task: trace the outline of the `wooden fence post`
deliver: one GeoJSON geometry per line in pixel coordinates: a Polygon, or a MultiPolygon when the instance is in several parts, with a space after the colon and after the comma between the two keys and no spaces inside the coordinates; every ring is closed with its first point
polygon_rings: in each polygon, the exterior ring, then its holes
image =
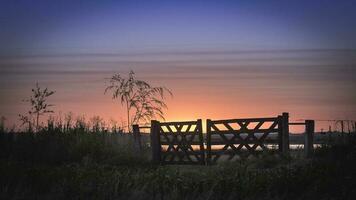
{"type": "Polygon", "coordinates": [[[281,120],[283,121],[281,122],[282,128],[282,132],[281,136],[282,140],[281,139],[282,150],[282,154],[288,156],[289,154],[289,113],[285,112],[282,115],[281,120]]]}
{"type": "Polygon", "coordinates": [[[314,120],[305,120],[305,127],[304,144],[304,151],[305,157],[309,158],[312,157],[313,153],[313,138],[314,134],[315,124],[314,120]]]}
{"type": "Polygon", "coordinates": [[[210,131],[211,127],[211,120],[209,119],[207,119],[206,127],[207,127],[206,131],[207,133],[206,137],[207,151],[206,160],[206,164],[209,165],[211,164],[211,129],[210,131]]]}
{"type": "Polygon", "coordinates": [[[151,122],[151,134],[150,132],[151,141],[152,157],[152,161],[156,163],[160,163],[161,159],[161,153],[160,136],[160,125],[159,121],[153,120],[151,122]]]}
{"type": "Polygon", "coordinates": [[[133,125],[132,128],[133,132],[134,140],[135,149],[139,152],[141,152],[142,148],[141,137],[140,128],[139,130],[139,125],[133,125]]]}
{"type": "Polygon", "coordinates": [[[203,133],[202,121],[203,120],[199,119],[197,121],[197,126],[199,127],[198,130],[199,128],[199,133],[200,147],[200,151],[203,151],[201,152],[202,158],[203,159],[199,162],[203,165],[207,164],[206,163],[206,159],[205,159],[206,157],[205,155],[204,140],[202,132],[203,133]]]}
{"type": "Polygon", "coordinates": [[[282,125],[283,127],[282,123],[283,125],[282,115],[278,115],[278,149],[281,154],[283,152],[282,133],[282,125]]]}

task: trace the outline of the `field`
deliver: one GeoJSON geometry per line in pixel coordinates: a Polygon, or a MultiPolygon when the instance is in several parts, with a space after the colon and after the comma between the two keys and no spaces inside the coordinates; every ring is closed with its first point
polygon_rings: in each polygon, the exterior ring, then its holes
{"type": "Polygon", "coordinates": [[[240,162],[220,163],[214,166],[164,166],[156,165],[150,162],[150,149],[146,144],[139,155],[133,147],[132,135],[120,133],[89,132],[83,129],[72,129],[66,132],[55,130],[44,130],[39,133],[15,133],[1,132],[0,171],[0,199],[320,199],[352,199],[356,194],[356,150],[354,142],[347,145],[322,146],[316,150],[314,158],[308,160],[298,157],[282,158],[267,154],[261,158],[240,162]]]}

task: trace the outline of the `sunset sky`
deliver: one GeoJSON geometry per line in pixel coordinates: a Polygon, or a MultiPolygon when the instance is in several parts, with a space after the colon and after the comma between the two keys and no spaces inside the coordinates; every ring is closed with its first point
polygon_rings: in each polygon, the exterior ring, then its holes
{"type": "MultiPolygon", "coordinates": [[[[17,123],[18,115],[28,109],[28,105],[21,100],[29,96],[36,82],[57,92],[49,101],[56,105],[55,110],[57,114],[71,111],[76,114],[83,114],[87,116],[100,115],[107,120],[113,118],[120,122],[125,120],[125,112],[118,102],[111,99],[109,95],[104,95],[107,79],[115,73],[127,73],[133,69],[138,77],[153,84],[166,86],[174,93],[174,97],[167,100],[169,108],[166,112],[167,121],[205,119],[221,119],[247,117],[264,117],[275,116],[283,112],[290,112],[291,120],[304,119],[356,119],[356,1],[132,1],[97,0],[87,1],[63,0],[59,1],[37,0],[33,1],[19,0],[0,0],[0,115],[5,116],[10,124],[17,123]]],[[[325,123],[317,122],[317,129],[328,127],[325,123]]]]}

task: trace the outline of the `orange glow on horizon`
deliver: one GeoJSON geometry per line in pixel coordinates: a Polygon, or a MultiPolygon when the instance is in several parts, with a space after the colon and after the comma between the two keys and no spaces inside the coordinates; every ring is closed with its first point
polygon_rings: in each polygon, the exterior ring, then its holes
{"type": "MultiPolygon", "coordinates": [[[[28,105],[20,101],[30,95],[31,89],[36,82],[57,92],[48,102],[55,104],[56,115],[72,112],[76,115],[85,115],[87,119],[95,115],[102,116],[107,123],[113,118],[120,124],[126,124],[126,111],[117,100],[112,100],[110,94],[104,95],[104,91],[107,84],[107,78],[118,72],[126,75],[129,70],[135,71],[137,79],[145,80],[154,86],[164,86],[170,89],[174,94],[174,98],[167,97],[168,110],[164,113],[167,121],[195,120],[220,119],[274,117],[284,112],[290,112],[290,121],[301,119],[356,119],[355,95],[353,93],[354,78],[352,69],[340,64],[331,65],[327,62],[338,62],[328,54],[322,59],[316,61],[307,59],[298,61],[290,59],[291,53],[285,55],[281,53],[270,55],[273,58],[277,56],[286,57],[285,59],[272,59],[264,63],[258,60],[269,55],[252,55],[240,54],[228,54],[224,55],[200,54],[194,56],[201,57],[201,61],[190,61],[192,55],[184,55],[176,56],[177,60],[186,61],[180,64],[172,61],[161,62],[157,61],[134,63],[133,67],[128,67],[126,63],[120,64],[120,57],[67,57],[63,58],[53,57],[31,57],[18,59],[0,60],[0,66],[16,65],[23,71],[6,68],[5,73],[11,73],[11,79],[5,77],[1,80],[6,81],[0,89],[5,98],[0,98],[0,114],[6,117],[9,126],[18,122],[18,114],[23,113],[28,109],[28,105]],[[250,57],[255,56],[257,60],[245,61],[245,56],[250,57]],[[36,68],[37,64],[44,61],[44,68],[36,68]],[[98,62],[88,66],[83,67],[84,63],[90,63],[94,61],[98,62]],[[234,61],[224,62],[225,58],[234,58],[234,61]],[[64,69],[58,69],[59,64],[68,67],[64,69]],[[218,59],[214,62],[207,62],[211,59],[218,59]]],[[[315,127],[318,132],[321,128],[327,131],[330,124],[317,122],[315,127]]],[[[300,127],[292,127],[291,130],[302,131],[300,127]]],[[[304,53],[295,54],[303,59],[304,53]]],[[[311,56],[309,51],[306,58],[311,56]]]]}

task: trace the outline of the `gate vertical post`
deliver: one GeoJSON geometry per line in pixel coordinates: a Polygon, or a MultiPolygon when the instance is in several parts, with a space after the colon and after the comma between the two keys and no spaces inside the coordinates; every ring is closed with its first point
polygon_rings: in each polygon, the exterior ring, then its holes
{"type": "Polygon", "coordinates": [[[281,122],[282,128],[281,126],[282,130],[281,130],[282,132],[281,136],[282,153],[283,155],[288,156],[289,154],[289,113],[285,112],[282,115],[281,120],[283,121],[281,122]]]}
{"type": "Polygon", "coordinates": [[[283,150],[282,135],[282,124],[283,120],[282,119],[282,115],[278,115],[278,149],[280,153],[284,152],[281,150],[283,150]]]}
{"type": "Polygon", "coordinates": [[[210,131],[211,127],[211,123],[212,123],[210,119],[207,119],[206,127],[207,127],[206,131],[207,133],[206,137],[207,151],[207,155],[206,164],[209,165],[211,164],[211,129],[210,131]]]}
{"type": "Polygon", "coordinates": [[[160,125],[159,121],[153,120],[151,122],[151,131],[150,135],[151,143],[150,141],[152,152],[152,161],[156,163],[160,163],[161,159],[161,153],[160,136],[160,125]]]}
{"type": "Polygon", "coordinates": [[[203,120],[199,119],[197,121],[197,126],[199,127],[198,130],[199,134],[200,148],[201,159],[200,163],[203,165],[205,165],[206,160],[205,157],[204,142],[203,134],[202,125],[202,121],[203,120]]]}
{"type": "Polygon", "coordinates": [[[304,153],[306,158],[308,158],[312,157],[313,153],[313,139],[315,127],[315,123],[314,120],[305,120],[305,127],[304,144],[304,153]]]}
{"type": "Polygon", "coordinates": [[[133,134],[134,138],[134,142],[135,148],[138,152],[141,152],[142,148],[141,139],[141,135],[139,127],[140,126],[136,124],[132,126],[133,134]]]}

